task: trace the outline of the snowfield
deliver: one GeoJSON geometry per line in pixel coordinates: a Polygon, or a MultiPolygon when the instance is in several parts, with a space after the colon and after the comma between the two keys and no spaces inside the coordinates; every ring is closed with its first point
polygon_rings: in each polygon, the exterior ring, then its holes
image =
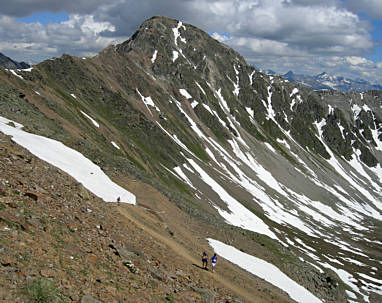
{"type": "Polygon", "coordinates": [[[112,181],[98,166],[78,152],[66,146],[58,141],[41,136],[36,135],[23,131],[20,124],[5,118],[0,117],[0,131],[7,135],[11,136],[13,141],[27,149],[37,157],[62,170],[71,176],[79,182],[83,184],[83,186],[106,202],[115,202],[119,196],[122,202],[133,204],[137,203],[135,195],[126,190],[112,181]],[[13,122],[18,128],[7,125],[9,122],[13,122]]]}
{"type": "Polygon", "coordinates": [[[275,266],[263,260],[242,252],[234,247],[225,244],[219,241],[209,238],[208,241],[210,245],[218,255],[234,264],[235,264],[249,272],[261,278],[283,290],[295,301],[301,303],[321,303],[323,302],[303,287],[295,282],[282,272],[275,266]]]}

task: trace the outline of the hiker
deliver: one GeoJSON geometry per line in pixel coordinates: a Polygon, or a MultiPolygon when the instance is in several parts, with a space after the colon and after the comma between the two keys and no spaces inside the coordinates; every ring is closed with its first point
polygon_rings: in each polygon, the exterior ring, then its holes
{"type": "Polygon", "coordinates": [[[216,266],[217,260],[217,256],[215,252],[212,258],[211,257],[212,272],[214,272],[214,267],[216,266]]]}
{"type": "Polygon", "coordinates": [[[120,201],[121,201],[120,197],[118,197],[117,200],[118,205],[120,205],[120,201]]]}
{"type": "Polygon", "coordinates": [[[202,257],[202,264],[203,268],[207,270],[208,258],[207,253],[205,252],[203,252],[202,257]]]}

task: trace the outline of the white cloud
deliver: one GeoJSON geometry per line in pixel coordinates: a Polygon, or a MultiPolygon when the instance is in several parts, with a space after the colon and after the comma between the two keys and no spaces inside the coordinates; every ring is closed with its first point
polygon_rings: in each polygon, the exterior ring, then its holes
{"type": "Polygon", "coordinates": [[[115,27],[111,24],[108,22],[97,22],[94,20],[94,16],[90,15],[80,16],[82,15],[73,14],[75,15],[71,15],[69,20],[61,23],[64,26],[68,25],[67,26],[71,28],[77,28],[81,29],[82,32],[89,34],[96,35],[105,31],[115,32],[115,27]]]}
{"type": "MultiPolygon", "coordinates": [[[[376,15],[382,13],[382,0],[321,0],[214,0],[147,0],[143,1],[117,0],[104,2],[100,0],[78,0],[75,5],[70,1],[54,0],[50,1],[38,0],[34,1],[36,10],[65,11],[70,13],[70,20],[57,24],[49,24],[45,26],[37,23],[25,25],[3,15],[19,15],[31,13],[34,9],[29,0],[6,0],[1,8],[0,27],[0,50],[18,61],[31,58],[37,61],[53,55],[57,56],[64,52],[79,56],[97,53],[109,44],[119,42],[131,35],[144,20],[156,14],[162,14],[185,21],[212,33],[214,38],[231,46],[241,53],[246,59],[260,67],[275,65],[274,71],[289,67],[297,72],[304,71],[316,71],[320,69],[337,69],[336,64],[359,75],[359,69],[371,65],[362,57],[371,52],[374,46],[370,33],[371,25],[357,16],[360,11],[376,15]],[[342,58],[336,62],[335,58],[342,58]]],[[[374,75],[378,78],[382,81],[382,75],[374,75]]]]}
{"type": "Polygon", "coordinates": [[[374,18],[382,20],[382,1],[380,0],[348,0],[344,3],[348,8],[357,12],[363,12],[374,18]]]}
{"type": "Polygon", "coordinates": [[[352,65],[358,65],[362,64],[367,63],[368,60],[366,58],[354,56],[348,56],[350,57],[346,57],[347,62],[348,62],[352,65]]]}
{"type": "Polygon", "coordinates": [[[381,61],[377,63],[376,66],[378,69],[382,69],[382,61],[381,61]]]}
{"type": "Polygon", "coordinates": [[[19,22],[12,18],[5,16],[0,16],[0,51],[19,61],[40,61],[55,56],[59,56],[63,53],[67,53],[78,56],[83,56],[94,55],[107,46],[114,43],[121,42],[128,37],[105,37],[100,34],[106,31],[111,32],[115,31],[115,27],[108,22],[104,21],[101,22],[95,21],[93,16],[70,15],[68,21],[64,21],[59,24],[53,23],[49,23],[45,26],[39,23],[34,23],[26,24],[19,22]]]}

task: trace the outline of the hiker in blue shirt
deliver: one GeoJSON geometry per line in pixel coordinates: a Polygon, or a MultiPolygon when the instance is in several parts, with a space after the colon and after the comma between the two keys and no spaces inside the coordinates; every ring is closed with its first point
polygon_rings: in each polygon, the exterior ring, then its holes
{"type": "Polygon", "coordinates": [[[216,265],[217,261],[217,257],[216,252],[211,259],[212,268],[212,272],[214,272],[214,268],[216,265]]]}
{"type": "Polygon", "coordinates": [[[208,258],[207,253],[205,252],[203,252],[202,257],[202,264],[203,268],[207,270],[208,258]]]}

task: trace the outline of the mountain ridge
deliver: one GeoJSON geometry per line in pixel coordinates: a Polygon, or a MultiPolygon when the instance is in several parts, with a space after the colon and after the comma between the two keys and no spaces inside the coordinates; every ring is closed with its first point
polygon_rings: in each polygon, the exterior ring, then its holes
{"type": "Polygon", "coordinates": [[[341,273],[333,259],[343,254],[341,270],[350,271],[361,285],[369,285],[363,275],[379,280],[379,273],[371,274],[371,268],[378,267],[379,244],[378,225],[381,219],[380,205],[381,179],[378,173],[381,163],[381,131],[380,92],[343,94],[338,92],[315,92],[288,82],[276,76],[268,76],[247,65],[241,56],[194,27],[169,18],[157,16],[146,21],[130,39],[120,45],[108,47],[93,59],[81,59],[67,55],[37,64],[30,72],[16,71],[19,77],[0,69],[2,80],[0,106],[2,115],[25,125],[29,131],[59,140],[84,154],[114,179],[137,179],[152,186],[162,193],[183,212],[204,224],[209,233],[213,232],[216,238],[255,254],[276,265],[316,295],[328,302],[341,302],[346,300],[345,288],[361,301],[373,296],[376,290],[356,289],[352,282],[332,273],[341,273]],[[303,260],[288,258],[278,245],[279,241],[303,260]],[[316,284],[312,283],[312,277],[322,277],[323,284],[316,284]],[[370,260],[356,254],[360,251],[367,253],[370,260]],[[242,232],[247,241],[235,240],[242,232]],[[354,269],[354,261],[365,265],[354,269]],[[232,238],[224,235],[232,230],[232,238]],[[340,225],[346,232],[337,231],[340,225]],[[217,225],[222,232],[214,231],[217,225]],[[330,276],[325,283],[324,275],[330,276]]]}
{"type": "Polygon", "coordinates": [[[285,74],[281,76],[293,82],[299,83],[312,89],[317,90],[336,90],[344,92],[362,92],[374,90],[382,91],[382,85],[372,84],[365,80],[361,79],[355,79],[357,80],[350,79],[340,76],[331,76],[325,72],[312,76],[305,75],[301,74],[296,74],[290,71],[285,74]]]}
{"type": "Polygon", "coordinates": [[[0,54],[0,66],[1,66],[8,69],[26,69],[30,68],[30,65],[24,62],[17,62],[8,57],[1,53],[0,54]]]}

